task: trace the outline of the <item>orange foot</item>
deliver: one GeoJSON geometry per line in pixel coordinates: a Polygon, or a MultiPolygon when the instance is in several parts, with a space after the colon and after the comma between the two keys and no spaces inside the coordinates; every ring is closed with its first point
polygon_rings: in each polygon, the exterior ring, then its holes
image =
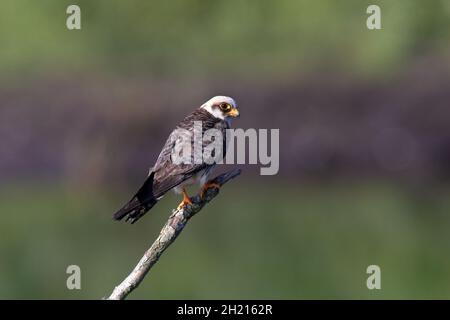
{"type": "Polygon", "coordinates": [[[178,210],[179,210],[183,208],[187,205],[192,205],[192,200],[191,202],[190,198],[187,193],[185,188],[183,188],[183,199],[181,203],[179,205],[177,209],[178,210]]]}
{"type": "Polygon", "coordinates": [[[217,183],[212,182],[208,182],[203,185],[201,193],[201,198],[203,198],[206,192],[209,188],[215,188],[220,189],[221,187],[221,185],[217,183]]]}

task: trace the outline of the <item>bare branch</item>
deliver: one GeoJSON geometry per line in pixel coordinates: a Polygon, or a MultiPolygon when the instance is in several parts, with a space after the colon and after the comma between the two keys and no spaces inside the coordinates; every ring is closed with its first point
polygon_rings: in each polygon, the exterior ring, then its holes
{"type": "MultiPolygon", "coordinates": [[[[192,204],[179,209],[174,210],[155,241],[146,252],[134,269],[125,279],[121,284],[117,286],[107,300],[122,300],[140,284],[149,271],[158,260],[161,255],[175,240],[184,228],[188,221],[219,193],[219,189],[215,187],[210,187],[205,192],[203,197],[198,194],[191,198],[192,204]]],[[[220,175],[210,181],[221,186],[241,173],[241,170],[237,169],[220,175]]]]}

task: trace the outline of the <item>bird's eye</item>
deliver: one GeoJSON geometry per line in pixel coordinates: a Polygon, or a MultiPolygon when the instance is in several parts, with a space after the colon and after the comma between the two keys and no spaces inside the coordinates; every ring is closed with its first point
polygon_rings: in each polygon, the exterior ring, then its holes
{"type": "Polygon", "coordinates": [[[223,103],[219,105],[219,108],[222,110],[220,111],[227,112],[231,110],[231,105],[227,103],[223,103]]]}

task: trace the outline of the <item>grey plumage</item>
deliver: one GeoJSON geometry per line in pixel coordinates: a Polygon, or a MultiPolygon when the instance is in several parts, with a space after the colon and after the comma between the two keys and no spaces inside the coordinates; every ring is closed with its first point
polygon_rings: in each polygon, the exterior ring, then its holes
{"type": "MultiPolygon", "coordinates": [[[[127,204],[114,214],[114,219],[120,220],[126,217],[126,221],[135,222],[153,207],[162,196],[170,190],[182,184],[195,176],[208,174],[214,166],[214,164],[198,163],[193,162],[177,164],[172,161],[172,151],[176,142],[176,130],[174,130],[167,140],[150,174],[140,189],[127,204]]],[[[194,121],[202,121],[202,134],[207,130],[214,128],[222,131],[223,141],[223,152],[222,156],[225,156],[226,142],[226,130],[229,126],[228,122],[223,119],[216,117],[202,107],[194,111],[178,124],[177,129],[184,129],[193,132],[194,128],[194,121]]],[[[211,142],[212,141],[203,141],[203,148],[211,142]]],[[[189,142],[193,145],[193,139],[189,142]]],[[[194,157],[193,153],[190,157],[194,157]]]]}

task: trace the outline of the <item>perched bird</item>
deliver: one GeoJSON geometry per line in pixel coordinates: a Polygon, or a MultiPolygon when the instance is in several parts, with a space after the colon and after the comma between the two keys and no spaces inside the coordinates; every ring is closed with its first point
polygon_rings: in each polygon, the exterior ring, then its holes
{"type": "MultiPolygon", "coordinates": [[[[195,150],[192,139],[180,142],[178,129],[182,129],[186,132],[194,133],[194,124],[201,121],[202,133],[210,129],[216,129],[222,131],[223,143],[222,159],[225,155],[226,143],[226,129],[230,128],[231,119],[240,116],[236,103],[232,98],[224,96],[216,96],[209,100],[181,121],[168,138],[156,162],[144,183],[130,201],[119,210],[113,216],[115,220],[120,220],[126,217],[126,221],[133,223],[139,219],[155,205],[169,190],[173,189],[176,193],[183,194],[183,199],[179,206],[183,206],[187,204],[192,204],[184,186],[200,182],[203,187],[202,192],[212,185],[207,184],[209,174],[216,163],[211,163],[191,161],[190,163],[179,163],[179,161],[174,161],[173,156],[174,148],[184,147],[176,144],[189,143],[189,147],[195,150]]],[[[203,147],[210,142],[207,140],[202,142],[203,147]]]]}

